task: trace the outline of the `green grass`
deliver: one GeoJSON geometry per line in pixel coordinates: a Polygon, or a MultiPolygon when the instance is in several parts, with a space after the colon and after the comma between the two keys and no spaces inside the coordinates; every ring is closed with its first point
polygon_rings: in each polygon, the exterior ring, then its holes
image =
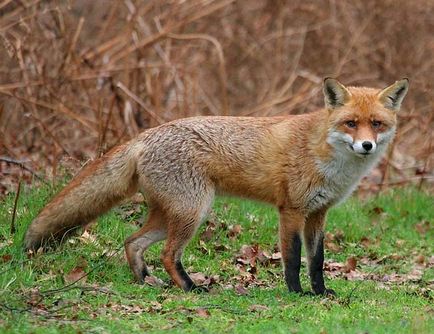
{"type": "MultiPolygon", "coordinates": [[[[398,189],[367,200],[352,199],[329,212],[327,230],[333,234],[340,230],[339,253],[326,251],[326,260],[345,262],[351,255],[358,259],[358,271],[372,274],[375,279],[347,280],[340,278],[326,279],[326,284],[338,293],[338,298],[300,296],[288,293],[284,284],[280,264],[256,266],[257,273],[247,289],[248,295],[239,295],[232,287],[239,283],[242,275],[234,263],[241,246],[256,244],[271,255],[277,243],[277,215],[274,209],[268,206],[244,200],[221,198],[216,201],[211,219],[217,226],[209,241],[202,243],[199,236],[205,228],[205,223],[185,252],[184,263],[189,272],[201,272],[208,276],[219,275],[218,284],[213,285],[210,293],[201,294],[185,293],[170,285],[161,287],[135,284],[122,252],[115,253],[122,245],[125,238],[137,229],[142,209],[127,204],[100,218],[90,233],[97,237],[95,242],[74,238],[56,249],[29,259],[22,251],[21,241],[27,225],[52,195],[55,190],[42,187],[38,189],[25,189],[20,195],[17,212],[17,231],[12,237],[9,232],[14,196],[7,197],[0,207],[0,333],[117,333],[121,332],[254,333],[434,333],[433,283],[434,275],[431,260],[434,242],[432,226],[434,215],[434,197],[411,189],[398,189]],[[398,283],[380,281],[384,275],[400,274],[404,277],[415,268],[415,258],[423,255],[423,277],[415,281],[404,279],[398,283]],[[80,266],[88,274],[85,281],[79,281],[66,289],[65,275],[80,266]],[[242,232],[232,238],[228,237],[228,225],[242,225],[242,232]],[[418,231],[416,224],[427,222],[423,231],[418,231]],[[363,263],[362,258],[369,259],[371,263],[363,263]]],[[[169,283],[169,277],[162,269],[159,259],[161,244],[152,247],[145,255],[154,275],[169,283]]],[[[308,278],[304,266],[301,275],[304,288],[308,290],[308,278]]]]}

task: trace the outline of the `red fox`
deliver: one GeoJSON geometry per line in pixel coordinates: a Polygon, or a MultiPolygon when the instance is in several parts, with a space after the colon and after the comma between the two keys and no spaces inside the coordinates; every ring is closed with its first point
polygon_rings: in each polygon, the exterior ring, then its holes
{"type": "Polygon", "coordinates": [[[155,242],[166,240],[161,256],[162,263],[176,285],[187,291],[199,289],[184,270],[181,261],[183,250],[206,216],[216,194],[228,194],[271,203],[280,211],[280,244],[286,284],[291,292],[303,293],[299,278],[302,238],[305,244],[313,294],[334,294],[334,290],[326,289],[323,277],[324,250],[323,246],[325,218],[328,209],[348,196],[379,159],[394,136],[397,122],[396,114],[408,90],[408,79],[403,79],[382,90],[360,87],[346,87],[335,79],[325,78],[323,88],[326,108],[313,113],[280,117],[197,117],[181,119],[147,130],[125,144],[116,147],[84,168],[39,214],[30,225],[25,236],[25,248],[33,251],[53,239],[60,239],[70,231],[83,225],[105,212],[125,198],[139,191],[144,194],[149,210],[147,220],[143,227],[125,241],[125,249],[130,268],[138,282],[142,282],[149,273],[143,258],[145,250],[155,242]]]}

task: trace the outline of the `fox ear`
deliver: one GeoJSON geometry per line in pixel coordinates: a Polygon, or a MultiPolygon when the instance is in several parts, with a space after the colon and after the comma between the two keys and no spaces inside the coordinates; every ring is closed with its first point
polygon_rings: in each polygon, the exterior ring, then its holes
{"type": "Polygon", "coordinates": [[[409,80],[406,78],[398,81],[382,90],[378,95],[379,100],[386,108],[397,111],[400,109],[403,100],[407,93],[409,85],[409,80]]]}
{"type": "Polygon", "coordinates": [[[328,77],[324,79],[323,91],[325,98],[325,104],[328,109],[334,109],[344,105],[350,100],[351,94],[345,86],[341,84],[338,80],[328,77]]]}

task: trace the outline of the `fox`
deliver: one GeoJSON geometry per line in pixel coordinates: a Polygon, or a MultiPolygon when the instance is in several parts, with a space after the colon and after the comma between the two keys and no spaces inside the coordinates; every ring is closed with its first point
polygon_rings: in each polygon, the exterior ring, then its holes
{"type": "Polygon", "coordinates": [[[397,128],[397,113],[408,90],[409,81],[406,77],[383,89],[345,86],[335,78],[325,78],[323,82],[324,107],[316,111],[299,115],[267,117],[200,116],[175,120],[146,130],[133,139],[112,149],[83,168],[40,212],[27,229],[24,239],[24,249],[34,251],[66,236],[140,190],[148,208],[146,221],[140,229],[127,238],[124,244],[126,258],[137,283],[143,283],[150,274],[143,257],[144,253],[152,244],[165,240],[161,256],[162,264],[176,285],[186,291],[202,291],[207,289],[195,284],[183,268],[182,259],[184,249],[207,216],[216,195],[237,196],[268,203],[277,208],[279,215],[279,240],[285,281],[289,291],[302,294],[335,295],[334,291],[325,287],[323,271],[325,222],[328,209],[341,202],[351,194],[361,180],[378,162],[393,139],[397,128]],[[300,279],[302,241],[305,246],[311,291],[303,291],[300,279]]]}

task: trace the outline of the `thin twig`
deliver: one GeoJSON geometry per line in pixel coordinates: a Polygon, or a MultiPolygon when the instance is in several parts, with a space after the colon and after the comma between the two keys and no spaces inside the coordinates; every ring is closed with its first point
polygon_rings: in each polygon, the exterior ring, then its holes
{"type": "Polygon", "coordinates": [[[20,195],[21,187],[21,175],[20,178],[18,182],[18,186],[16,195],[15,197],[13,210],[10,228],[10,233],[11,235],[15,234],[16,230],[15,223],[17,208],[18,200],[20,195]]]}
{"type": "Polygon", "coordinates": [[[138,104],[153,118],[158,122],[161,124],[165,122],[165,120],[158,115],[152,110],[136,95],[127,88],[122,82],[118,82],[116,86],[120,89],[128,96],[132,99],[138,104]]]}
{"type": "Polygon", "coordinates": [[[39,180],[48,185],[49,184],[45,179],[40,176],[35,172],[31,169],[25,166],[24,162],[25,163],[26,161],[21,160],[17,160],[4,156],[0,156],[0,161],[6,162],[7,163],[14,164],[19,166],[30,173],[39,180]]]}

